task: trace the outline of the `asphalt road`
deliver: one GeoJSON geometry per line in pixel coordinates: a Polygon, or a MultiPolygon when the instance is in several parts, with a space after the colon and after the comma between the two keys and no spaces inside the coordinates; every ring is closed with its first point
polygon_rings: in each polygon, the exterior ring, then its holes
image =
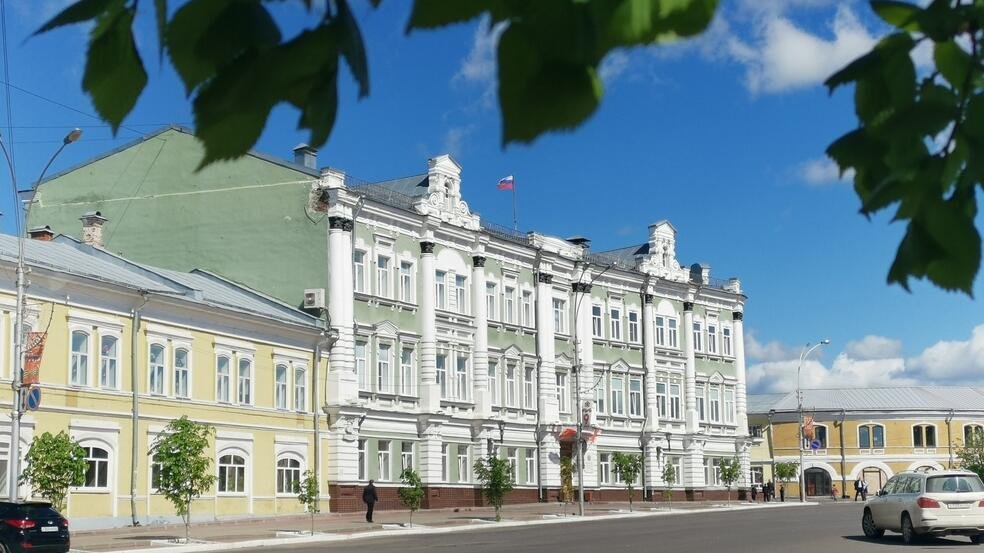
{"type": "Polygon", "coordinates": [[[914,547],[906,547],[897,534],[887,533],[882,539],[873,541],[863,537],[860,527],[861,503],[841,503],[837,504],[687,515],[665,516],[495,529],[428,535],[389,536],[334,544],[321,544],[263,549],[264,553],[279,551],[286,553],[349,553],[441,553],[446,551],[532,553],[545,552],[584,553],[644,552],[701,553],[722,552],[733,553],[851,553],[855,552],[888,553],[912,550],[948,551],[955,550],[968,553],[979,548],[984,553],[984,546],[973,546],[966,537],[924,540],[914,547]]]}

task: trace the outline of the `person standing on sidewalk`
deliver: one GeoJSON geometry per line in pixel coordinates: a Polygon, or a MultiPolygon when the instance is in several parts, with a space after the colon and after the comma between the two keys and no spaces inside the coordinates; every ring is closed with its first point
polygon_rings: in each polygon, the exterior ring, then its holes
{"type": "Polygon", "coordinates": [[[366,517],[366,522],[372,523],[374,505],[378,500],[378,498],[374,484],[374,480],[370,480],[368,484],[364,489],[362,499],[367,506],[366,517]]]}
{"type": "Polygon", "coordinates": [[[779,491],[780,496],[780,500],[781,502],[785,502],[785,488],[783,484],[780,484],[779,491]]]}
{"type": "Polygon", "coordinates": [[[837,501],[838,499],[838,488],[835,483],[831,488],[831,497],[833,501],[837,501]]]}

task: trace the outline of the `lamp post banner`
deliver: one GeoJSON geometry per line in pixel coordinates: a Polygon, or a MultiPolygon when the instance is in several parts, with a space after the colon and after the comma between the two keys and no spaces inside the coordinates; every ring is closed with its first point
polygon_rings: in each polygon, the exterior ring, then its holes
{"type": "Polygon", "coordinates": [[[22,380],[22,386],[28,386],[38,384],[40,380],[39,378],[40,368],[47,336],[47,332],[36,332],[32,331],[27,333],[27,343],[24,355],[24,364],[22,380]]]}
{"type": "Polygon", "coordinates": [[[802,428],[804,436],[808,441],[812,441],[815,437],[815,432],[814,417],[811,415],[804,415],[803,428],[802,428]]]}

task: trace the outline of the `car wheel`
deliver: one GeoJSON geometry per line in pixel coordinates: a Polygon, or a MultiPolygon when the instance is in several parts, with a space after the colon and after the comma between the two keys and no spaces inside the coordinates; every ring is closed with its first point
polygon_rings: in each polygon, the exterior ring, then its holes
{"type": "Polygon", "coordinates": [[[7,544],[2,541],[0,541],[0,553],[9,553],[10,549],[7,545],[7,544]]]}
{"type": "Polygon", "coordinates": [[[862,529],[865,536],[872,539],[876,539],[882,537],[884,534],[884,530],[878,528],[875,524],[870,510],[866,509],[864,512],[862,519],[862,529]]]}
{"type": "Polygon", "coordinates": [[[980,535],[972,535],[974,536],[970,536],[970,542],[973,544],[981,544],[984,540],[984,536],[980,535]]]}
{"type": "Polygon", "coordinates": [[[903,513],[901,523],[901,530],[903,541],[906,545],[914,544],[917,540],[917,534],[912,524],[908,513],[903,513]]]}

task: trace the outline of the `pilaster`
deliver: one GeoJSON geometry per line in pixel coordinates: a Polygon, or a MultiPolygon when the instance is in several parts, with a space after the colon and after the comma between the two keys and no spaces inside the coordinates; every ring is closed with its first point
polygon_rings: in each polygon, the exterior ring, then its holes
{"type": "Polygon", "coordinates": [[[328,384],[325,399],[326,405],[342,405],[356,402],[358,398],[357,378],[355,373],[354,354],[354,310],[352,234],[354,230],[354,223],[350,218],[339,216],[329,216],[328,221],[328,309],[332,327],[337,333],[338,338],[331,350],[329,356],[331,369],[327,376],[328,384]]]}
{"type": "Polygon", "coordinates": [[[486,281],[485,264],[486,259],[479,250],[472,258],[473,264],[471,301],[473,309],[475,329],[474,347],[472,358],[475,407],[475,418],[487,418],[491,416],[492,410],[488,376],[488,335],[487,304],[485,300],[486,281]]]}
{"type": "Polygon", "coordinates": [[[440,407],[440,388],[436,379],[436,331],[435,276],[434,242],[425,238],[420,243],[421,254],[420,263],[419,315],[421,324],[421,333],[419,367],[420,391],[420,408],[425,413],[437,412],[440,407]]]}
{"type": "Polygon", "coordinates": [[[748,431],[747,410],[746,370],[744,350],[743,331],[743,311],[733,311],[733,338],[734,342],[733,347],[735,357],[736,375],[736,403],[738,430],[739,435],[746,435],[748,431]]]}
{"type": "Polygon", "coordinates": [[[656,388],[657,388],[655,354],[655,319],[654,296],[647,292],[642,292],[643,304],[643,326],[642,330],[643,346],[643,354],[642,359],[645,371],[646,387],[646,394],[645,399],[647,416],[645,430],[650,431],[656,431],[659,427],[659,417],[656,388]]]}
{"type": "Polygon", "coordinates": [[[698,431],[699,425],[696,401],[696,377],[695,354],[693,339],[693,311],[694,305],[692,301],[683,302],[684,316],[683,328],[680,337],[684,345],[686,358],[685,375],[685,399],[686,421],[686,433],[691,436],[698,431]]]}
{"type": "Polygon", "coordinates": [[[536,296],[536,345],[540,363],[539,370],[538,403],[541,424],[555,424],[559,422],[559,409],[556,394],[555,349],[555,332],[552,314],[552,275],[548,273],[549,267],[544,265],[540,266],[537,273],[536,296]]]}

